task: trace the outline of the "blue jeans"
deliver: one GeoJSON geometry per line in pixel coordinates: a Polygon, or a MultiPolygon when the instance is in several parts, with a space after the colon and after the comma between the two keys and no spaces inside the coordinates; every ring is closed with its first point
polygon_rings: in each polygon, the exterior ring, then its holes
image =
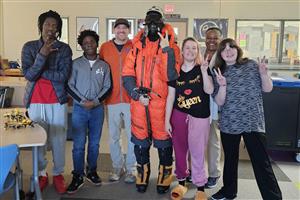
{"type": "Polygon", "coordinates": [[[73,173],[81,175],[84,175],[84,165],[86,136],[88,136],[88,147],[87,162],[88,166],[87,167],[88,171],[96,171],[97,167],[97,161],[99,153],[99,144],[101,136],[104,117],[104,112],[103,105],[100,105],[92,109],[88,110],[78,104],[74,103],[73,107],[72,120],[73,147],[72,153],[73,157],[73,165],[74,169],[73,173]]]}

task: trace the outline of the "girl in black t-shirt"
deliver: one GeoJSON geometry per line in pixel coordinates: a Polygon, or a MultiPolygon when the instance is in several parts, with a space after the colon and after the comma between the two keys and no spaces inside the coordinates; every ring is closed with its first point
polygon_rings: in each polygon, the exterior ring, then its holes
{"type": "Polygon", "coordinates": [[[185,180],[189,173],[187,163],[188,151],[191,155],[192,175],[192,181],[198,188],[194,199],[206,199],[206,196],[204,192],[204,186],[207,181],[204,162],[205,162],[205,156],[204,156],[207,144],[210,127],[210,121],[209,96],[213,91],[213,83],[207,60],[205,60],[200,66],[200,57],[198,44],[195,39],[189,37],[184,40],[182,47],[183,62],[181,66],[180,77],[175,81],[169,82],[167,102],[165,127],[167,132],[172,136],[173,145],[175,153],[175,163],[176,167],[175,174],[180,184],[171,191],[171,199],[181,199],[188,189],[185,186],[185,180]]]}

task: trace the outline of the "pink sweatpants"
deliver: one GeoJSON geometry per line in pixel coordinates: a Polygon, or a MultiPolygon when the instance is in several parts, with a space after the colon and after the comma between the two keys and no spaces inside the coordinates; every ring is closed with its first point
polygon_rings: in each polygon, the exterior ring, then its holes
{"type": "Polygon", "coordinates": [[[190,152],[191,157],[192,183],[199,187],[202,186],[207,182],[207,178],[205,170],[205,153],[208,141],[210,126],[209,118],[196,118],[192,116],[174,109],[173,110],[171,118],[171,122],[173,129],[172,137],[173,145],[175,153],[175,167],[176,165],[175,173],[178,180],[184,179],[189,175],[188,168],[188,152],[190,152]]]}

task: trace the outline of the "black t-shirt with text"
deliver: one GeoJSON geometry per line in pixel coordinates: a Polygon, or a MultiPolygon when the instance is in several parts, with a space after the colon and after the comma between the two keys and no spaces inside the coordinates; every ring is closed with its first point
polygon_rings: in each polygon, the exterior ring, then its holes
{"type": "MultiPolygon", "coordinates": [[[[203,87],[203,79],[200,67],[199,65],[195,65],[193,69],[187,72],[180,70],[180,75],[178,79],[174,81],[169,82],[168,85],[175,88],[176,91],[174,104],[174,108],[182,112],[189,114],[194,117],[201,118],[206,118],[210,116],[210,110],[209,101],[210,103],[209,95],[204,92],[203,87]]],[[[209,76],[212,76],[209,67],[207,71],[209,76]]]]}

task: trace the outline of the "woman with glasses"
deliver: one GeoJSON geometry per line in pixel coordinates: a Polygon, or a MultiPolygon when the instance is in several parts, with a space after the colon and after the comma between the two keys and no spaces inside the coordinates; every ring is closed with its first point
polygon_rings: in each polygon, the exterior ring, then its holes
{"type": "Polygon", "coordinates": [[[237,195],[237,184],[239,152],[239,146],[241,137],[243,137],[254,171],[257,183],[263,199],[273,200],[282,199],[282,195],[275,176],[268,156],[264,144],[265,134],[265,127],[263,105],[262,92],[271,92],[273,86],[272,81],[268,73],[265,57],[257,62],[247,58],[243,58],[243,51],[233,39],[227,38],[220,43],[217,53],[216,62],[214,71],[215,79],[215,90],[213,95],[217,104],[221,106],[220,121],[219,120],[221,135],[221,139],[224,151],[223,186],[216,194],[212,195],[212,200],[227,199],[234,199],[237,195]]]}

